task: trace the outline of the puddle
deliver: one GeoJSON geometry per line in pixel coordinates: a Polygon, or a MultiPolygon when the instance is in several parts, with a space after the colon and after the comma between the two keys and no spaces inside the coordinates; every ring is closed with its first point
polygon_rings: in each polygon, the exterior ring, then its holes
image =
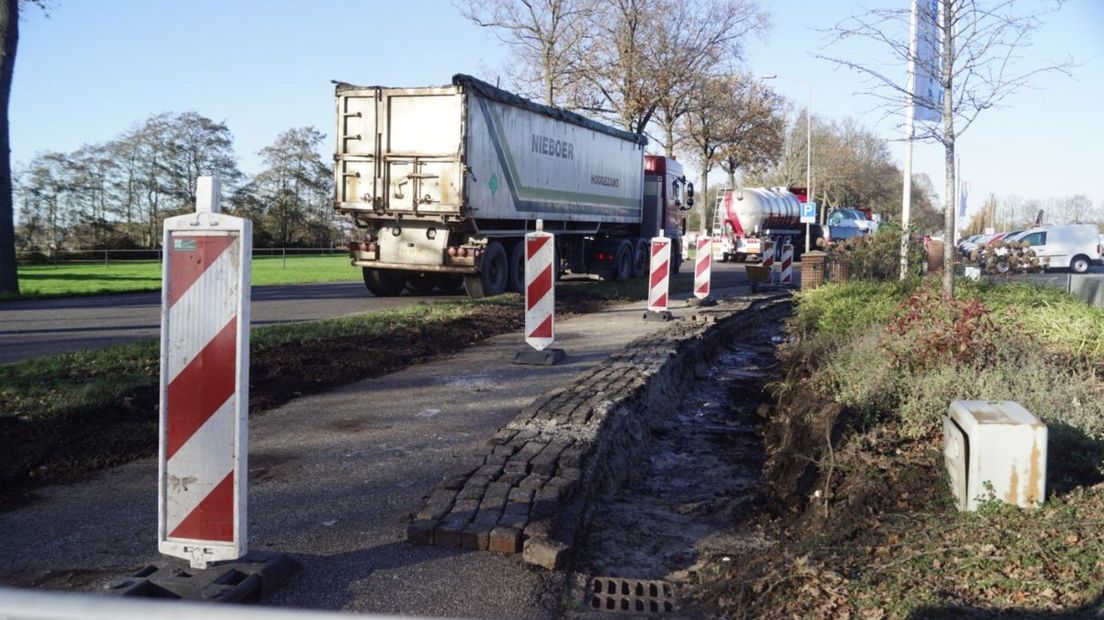
{"type": "Polygon", "coordinates": [[[684,581],[701,561],[722,561],[723,556],[763,544],[753,532],[741,530],[741,525],[750,516],[762,482],[763,448],[756,430],[755,407],[766,398],[762,387],[771,380],[776,363],[772,339],[781,333],[781,325],[771,325],[745,337],[745,342],[734,343],[714,360],[706,377],[696,380],[678,410],[652,428],[645,459],[630,473],[620,491],[594,504],[589,521],[583,526],[576,569],[579,574],[643,580],[684,581]]]}

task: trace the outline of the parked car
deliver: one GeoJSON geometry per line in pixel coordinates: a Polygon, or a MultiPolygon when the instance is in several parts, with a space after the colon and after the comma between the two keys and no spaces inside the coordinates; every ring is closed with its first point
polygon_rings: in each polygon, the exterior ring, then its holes
{"type": "Polygon", "coordinates": [[[960,240],[959,241],[956,246],[958,250],[961,254],[966,254],[965,247],[969,244],[975,243],[979,239],[985,235],[981,234],[975,234],[960,240]]]}
{"type": "Polygon", "coordinates": [[[851,227],[858,228],[864,232],[874,232],[877,228],[878,222],[867,218],[866,214],[856,209],[848,208],[837,208],[828,214],[827,219],[827,224],[831,227],[851,227]]]}
{"type": "Polygon", "coordinates": [[[1091,265],[1099,265],[1104,263],[1100,233],[1097,225],[1085,224],[1069,224],[1042,227],[1025,230],[1012,241],[1027,241],[1040,259],[1049,259],[1049,268],[1066,268],[1075,273],[1085,273],[1091,265]]]}
{"type": "Polygon", "coordinates": [[[974,241],[963,244],[963,254],[968,255],[976,249],[982,247],[995,236],[995,232],[994,234],[984,234],[976,238],[974,241]]]}
{"type": "Polygon", "coordinates": [[[984,247],[992,247],[1001,241],[1011,243],[1020,236],[1023,230],[1010,231],[1012,232],[999,233],[985,242],[984,247]]]}

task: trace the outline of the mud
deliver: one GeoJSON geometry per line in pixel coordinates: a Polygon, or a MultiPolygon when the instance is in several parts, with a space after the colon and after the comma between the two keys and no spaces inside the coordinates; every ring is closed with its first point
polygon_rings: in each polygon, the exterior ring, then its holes
{"type": "Polygon", "coordinates": [[[680,403],[667,417],[656,420],[646,437],[645,459],[634,467],[621,489],[591,506],[574,567],[574,599],[568,606],[581,616],[593,614],[585,585],[593,576],[665,581],[677,587],[694,582],[701,568],[729,557],[762,549],[771,543],[748,525],[757,512],[766,485],[762,472],[766,457],[758,431],[757,408],[769,398],[764,387],[775,378],[777,365],[774,342],[781,333],[781,322],[772,319],[749,331],[701,368],[689,393],[694,396],[680,403]]]}

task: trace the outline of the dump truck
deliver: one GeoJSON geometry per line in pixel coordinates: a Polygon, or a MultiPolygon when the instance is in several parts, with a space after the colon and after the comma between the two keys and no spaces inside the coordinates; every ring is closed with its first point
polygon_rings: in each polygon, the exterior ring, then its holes
{"type": "Polygon", "coordinates": [[[471,298],[524,290],[524,235],[541,225],[555,236],[556,273],[592,274],[608,280],[644,275],[649,261],[648,239],[662,233],[672,239],[672,270],[676,272],[683,257],[684,211],[693,205],[693,188],[675,159],[645,154],[647,139],[562,109],[541,105],[467,75],[458,74],[446,86],[409,88],[336,84],[335,210],[351,218],[357,229],[348,246],[352,265],[362,268],[365,286],[376,296],[394,296],[406,289],[419,293],[465,289],[471,298]]]}

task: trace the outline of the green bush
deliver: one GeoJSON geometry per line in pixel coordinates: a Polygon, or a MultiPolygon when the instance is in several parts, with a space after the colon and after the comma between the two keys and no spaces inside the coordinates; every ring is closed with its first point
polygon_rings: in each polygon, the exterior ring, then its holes
{"type": "MultiPolygon", "coordinates": [[[[869,421],[896,421],[907,436],[919,436],[935,429],[953,399],[1016,400],[1050,424],[1063,424],[1097,439],[1104,438],[1104,386],[1090,369],[1089,360],[1057,352],[1042,338],[1035,337],[1016,320],[1031,317],[1029,321],[1038,322],[1037,310],[1053,306],[1011,303],[1012,299],[1047,299],[1050,294],[1039,289],[1036,297],[1028,290],[998,293],[1000,311],[991,310],[977,298],[965,298],[947,302],[931,289],[920,289],[901,305],[883,329],[869,329],[843,341],[824,358],[816,378],[817,385],[869,421]]],[[[867,302],[856,295],[841,299],[851,299],[856,311],[870,312],[867,302]]],[[[1046,336],[1053,342],[1060,342],[1054,334],[1069,331],[1055,329],[1046,336]]],[[[838,313],[845,302],[837,300],[831,307],[838,313]]],[[[1053,298],[1061,308],[1065,306],[1064,298],[1053,298]]]]}
{"type": "Polygon", "coordinates": [[[797,293],[798,304],[790,325],[799,333],[806,334],[818,333],[824,335],[845,336],[857,329],[877,323],[883,323],[891,317],[901,301],[912,289],[912,285],[893,282],[847,282],[849,283],[827,285],[797,293]]]}

